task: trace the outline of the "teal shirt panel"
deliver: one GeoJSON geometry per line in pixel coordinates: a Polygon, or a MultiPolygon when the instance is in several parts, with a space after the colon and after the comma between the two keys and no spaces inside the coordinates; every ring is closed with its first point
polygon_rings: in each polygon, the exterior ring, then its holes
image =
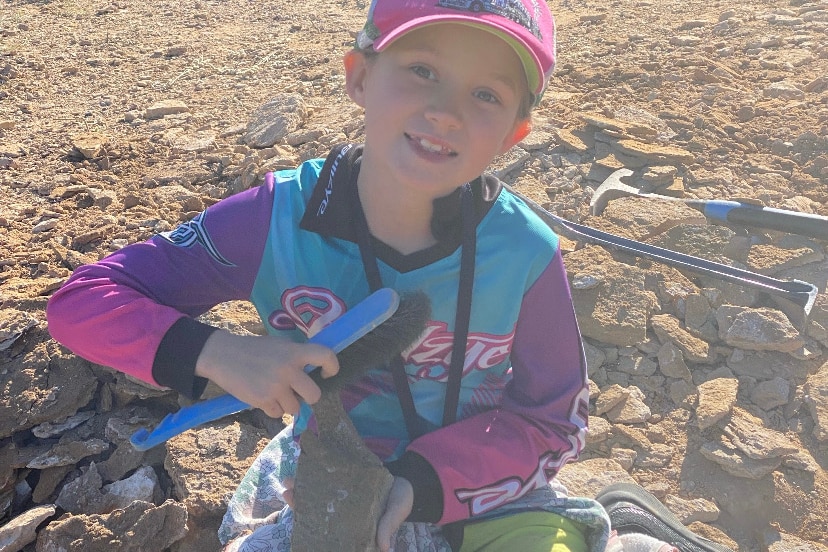
{"type": "MultiPolygon", "coordinates": [[[[297,170],[276,172],[273,210],[265,253],[250,297],[270,333],[301,342],[369,294],[359,249],[355,243],[302,230],[299,225],[324,160],[315,160],[302,164],[297,170]]],[[[524,295],[557,253],[557,236],[517,197],[504,190],[478,226],[475,275],[469,336],[466,354],[466,372],[462,378],[458,416],[459,420],[497,406],[511,375],[509,354],[524,295]]],[[[425,292],[431,300],[432,314],[427,330],[413,349],[404,354],[409,382],[418,413],[436,429],[442,420],[445,389],[456,311],[461,249],[428,265],[401,273],[378,259],[383,285],[401,293],[417,290],[425,292]]],[[[408,442],[403,418],[389,371],[377,369],[342,393],[343,401],[358,431],[375,451],[385,451],[385,461],[399,456],[408,442]]]]}

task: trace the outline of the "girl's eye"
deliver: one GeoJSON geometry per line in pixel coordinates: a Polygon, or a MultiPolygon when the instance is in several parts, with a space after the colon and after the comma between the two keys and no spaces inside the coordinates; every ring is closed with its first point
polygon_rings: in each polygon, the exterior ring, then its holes
{"type": "Polygon", "coordinates": [[[426,79],[433,80],[435,76],[433,72],[428,68],[422,65],[414,65],[409,68],[413,73],[419,77],[426,79]]]}
{"type": "Polygon", "coordinates": [[[492,103],[496,104],[500,102],[499,98],[491,92],[486,90],[483,90],[475,92],[475,96],[480,99],[488,103],[492,103]]]}

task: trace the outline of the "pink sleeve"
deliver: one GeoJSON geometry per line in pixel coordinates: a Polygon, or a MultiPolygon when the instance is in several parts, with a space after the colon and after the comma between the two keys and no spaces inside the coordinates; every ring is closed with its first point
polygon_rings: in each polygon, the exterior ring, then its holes
{"type": "Polygon", "coordinates": [[[47,308],[49,330],[53,338],[83,358],[125,372],[149,383],[157,384],[152,375],[154,357],[164,335],[176,321],[185,316],[195,317],[224,301],[247,298],[256,276],[267,236],[273,197],[272,181],[264,186],[251,189],[219,202],[166,237],[156,236],[145,242],[130,245],[96,263],[79,267],[65,284],[50,298],[47,308]]]}
{"type": "Polygon", "coordinates": [[[516,499],[535,489],[547,485],[565,463],[577,457],[584,445],[588,412],[588,393],[585,358],[561,256],[557,255],[524,297],[512,351],[513,379],[509,384],[501,407],[460,421],[447,427],[425,435],[412,442],[408,450],[421,455],[436,471],[443,490],[443,512],[439,523],[444,524],[484,513],[516,499]]]}

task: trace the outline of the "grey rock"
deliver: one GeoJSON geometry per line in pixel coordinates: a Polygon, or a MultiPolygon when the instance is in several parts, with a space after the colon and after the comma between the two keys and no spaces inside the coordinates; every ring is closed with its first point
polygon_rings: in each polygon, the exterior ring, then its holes
{"type": "Polygon", "coordinates": [[[683,354],[679,348],[671,341],[662,345],[657,354],[659,369],[664,376],[681,379],[687,381],[692,380],[692,375],[686,363],[685,363],[683,354]]]}
{"type": "Polygon", "coordinates": [[[297,130],[304,122],[307,116],[307,108],[301,95],[293,93],[280,94],[257,109],[252,115],[242,139],[245,144],[255,148],[268,148],[283,140],[289,134],[297,130]]]}
{"type": "Polygon", "coordinates": [[[788,403],[790,392],[790,383],[785,379],[777,377],[773,379],[760,382],[750,391],[750,398],[752,402],[764,410],[769,410],[788,403]]]}
{"type": "Polygon", "coordinates": [[[638,387],[631,386],[627,389],[628,393],[626,398],[607,412],[607,416],[612,423],[629,424],[634,424],[646,422],[651,416],[651,411],[645,400],[646,398],[644,394],[638,387]]]}
{"type": "Polygon", "coordinates": [[[733,409],[733,413],[728,424],[723,431],[733,445],[748,457],[757,460],[763,460],[793,454],[799,451],[799,447],[779,432],[765,427],[759,419],[738,407],[733,409]]]}
{"type": "Polygon", "coordinates": [[[30,468],[39,469],[76,464],[81,459],[101,453],[109,449],[110,445],[109,443],[100,439],[93,438],[85,441],[77,441],[59,444],[48,451],[31,460],[26,466],[30,468]]]}
{"type": "Polygon", "coordinates": [[[32,433],[39,438],[47,438],[56,436],[76,427],[90,419],[95,415],[95,411],[84,411],[71,416],[60,422],[46,422],[37,426],[32,429],[32,433]]]}
{"type": "Polygon", "coordinates": [[[637,355],[635,356],[629,356],[621,357],[617,365],[617,369],[633,376],[652,376],[657,371],[657,364],[649,358],[637,355]]]}
{"type": "Polygon", "coordinates": [[[679,320],[674,316],[667,314],[661,314],[651,316],[650,322],[654,331],[662,343],[673,343],[682,353],[685,359],[691,362],[709,364],[715,361],[716,355],[712,353],[708,343],[690,334],[686,329],[682,328],[679,320]]]}
{"type": "Polygon", "coordinates": [[[27,331],[38,324],[39,320],[28,313],[9,308],[4,308],[0,310],[0,351],[6,350],[10,347],[27,331]]]}
{"type": "Polygon", "coordinates": [[[345,412],[338,392],[323,393],[321,399],[312,406],[318,428],[318,435],[311,431],[304,432],[301,439],[302,452],[298,462],[295,487],[295,518],[291,546],[293,552],[313,552],[330,548],[331,543],[337,543],[337,550],[357,552],[371,552],[379,550],[376,544],[377,524],[385,508],[394,478],[375,454],[368,450],[345,412]]]}
{"type": "Polygon", "coordinates": [[[34,351],[35,343],[48,343],[50,339],[44,330],[37,326],[28,330],[32,339],[27,337],[23,352],[6,363],[0,371],[0,386],[7,398],[0,406],[0,439],[43,423],[66,419],[88,404],[94,395],[98,384],[88,362],[55,347],[37,346],[34,351]]]}
{"type": "Polygon", "coordinates": [[[782,312],[774,309],[760,308],[756,309],[737,307],[722,306],[717,311],[717,320],[721,339],[731,346],[751,350],[769,350],[790,353],[804,346],[805,342],[800,333],[782,312]]]}
{"type": "Polygon", "coordinates": [[[764,545],[767,552],[828,552],[828,547],[816,542],[803,540],[793,535],[787,534],[768,526],[763,532],[764,545]]]}
{"type": "Polygon", "coordinates": [[[56,510],[54,505],[43,505],[34,507],[4,523],[0,528],[0,549],[4,552],[17,552],[23,549],[27,545],[35,541],[37,537],[36,530],[41,523],[55,514],[56,510]]]}

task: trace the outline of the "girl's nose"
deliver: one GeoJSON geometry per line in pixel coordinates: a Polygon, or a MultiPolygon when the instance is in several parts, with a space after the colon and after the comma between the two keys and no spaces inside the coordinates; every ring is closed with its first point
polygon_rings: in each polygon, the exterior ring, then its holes
{"type": "Polygon", "coordinates": [[[442,94],[436,94],[431,99],[426,108],[425,115],[426,119],[443,130],[454,130],[458,128],[462,125],[462,118],[459,100],[451,93],[444,93],[442,94]]]}

